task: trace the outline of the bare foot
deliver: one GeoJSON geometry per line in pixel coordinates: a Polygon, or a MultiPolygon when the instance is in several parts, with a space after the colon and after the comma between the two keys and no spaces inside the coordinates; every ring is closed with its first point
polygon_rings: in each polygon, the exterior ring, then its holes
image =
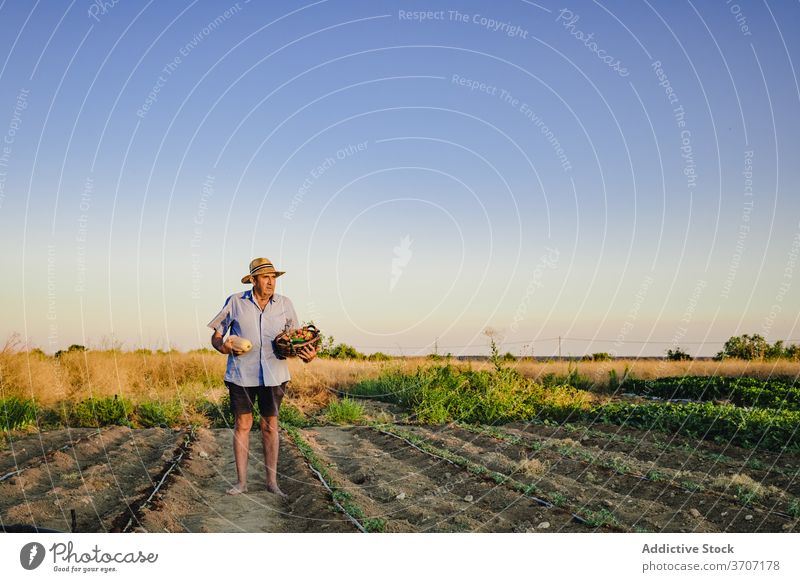
{"type": "Polygon", "coordinates": [[[287,497],[287,495],[279,488],[277,484],[267,484],[266,489],[270,492],[275,494],[281,497],[287,497]]]}
{"type": "Polygon", "coordinates": [[[227,490],[226,493],[229,495],[237,495],[248,492],[247,491],[247,487],[237,484],[237,485],[227,490]]]}

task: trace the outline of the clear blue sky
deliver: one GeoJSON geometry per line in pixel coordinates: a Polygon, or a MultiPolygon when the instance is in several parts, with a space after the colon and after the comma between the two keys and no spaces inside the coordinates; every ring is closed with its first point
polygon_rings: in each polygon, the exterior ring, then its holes
{"type": "Polygon", "coordinates": [[[564,353],[606,351],[657,356],[673,343],[704,356],[719,350],[718,340],[740,333],[760,333],[771,340],[800,337],[800,197],[798,191],[800,92],[796,67],[800,61],[797,3],[719,2],[340,2],[27,2],[0,3],[0,260],[2,271],[0,337],[15,332],[51,353],[72,343],[191,348],[208,344],[207,323],[239,284],[251,258],[265,255],[286,271],[277,288],[292,299],[301,318],[361,350],[411,354],[431,351],[436,337],[440,352],[486,353],[486,327],[497,329],[505,350],[545,355],[556,352],[554,337],[586,338],[565,340],[564,353]]]}

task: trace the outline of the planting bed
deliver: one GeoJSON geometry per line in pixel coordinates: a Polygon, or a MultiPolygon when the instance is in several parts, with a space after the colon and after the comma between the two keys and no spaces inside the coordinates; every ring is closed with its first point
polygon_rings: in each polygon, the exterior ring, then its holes
{"type": "MultiPolygon", "coordinates": [[[[234,532],[355,532],[359,530],[407,532],[775,532],[798,531],[798,453],[762,452],[602,424],[553,426],[515,423],[495,427],[455,424],[432,426],[393,422],[355,426],[322,426],[282,431],[278,479],[288,498],[279,498],[265,491],[260,432],[251,432],[248,494],[237,496],[225,495],[235,476],[230,429],[200,429],[195,432],[120,427],[62,430],[12,436],[0,454],[0,523],[70,531],[75,510],[75,531],[234,532]]],[[[368,416],[391,420],[387,411],[371,405],[368,416]]]]}

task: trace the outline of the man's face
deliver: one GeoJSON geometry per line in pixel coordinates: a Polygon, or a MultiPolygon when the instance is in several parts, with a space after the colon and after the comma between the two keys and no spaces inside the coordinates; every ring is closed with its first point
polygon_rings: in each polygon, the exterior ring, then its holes
{"type": "Polygon", "coordinates": [[[253,289],[258,295],[265,296],[269,296],[273,294],[275,285],[275,280],[276,278],[274,274],[257,274],[252,276],[253,282],[253,289]]]}

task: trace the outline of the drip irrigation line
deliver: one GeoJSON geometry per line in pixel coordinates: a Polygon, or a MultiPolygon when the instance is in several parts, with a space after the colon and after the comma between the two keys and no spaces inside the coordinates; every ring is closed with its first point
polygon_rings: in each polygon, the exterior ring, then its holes
{"type": "MultiPolygon", "coordinates": [[[[376,427],[370,426],[369,428],[383,434],[400,440],[411,446],[415,449],[429,456],[449,463],[457,467],[461,470],[466,470],[457,463],[451,460],[439,455],[423,449],[404,437],[376,427]]],[[[529,494],[522,493],[523,496],[548,509],[556,507],[553,503],[529,494]]],[[[570,512],[572,520],[580,524],[588,527],[592,527],[586,519],[574,513],[570,512]]],[[[611,526],[604,526],[610,529],[622,529],[611,526]]],[[[480,475],[486,480],[489,480],[486,476],[480,475]]]]}
{"type": "Polygon", "coordinates": [[[166,482],[168,478],[189,451],[191,445],[196,439],[196,433],[193,426],[185,435],[184,442],[180,444],[175,454],[163,472],[158,482],[153,489],[148,497],[142,501],[128,506],[126,513],[130,513],[129,519],[121,530],[123,532],[129,532],[134,523],[139,523],[138,515],[148,506],[159,492],[166,482]]]}
{"type": "MultiPolygon", "coordinates": [[[[635,478],[646,482],[662,484],[691,495],[699,492],[676,484],[671,481],[656,480],[639,473],[626,473],[612,467],[606,466],[601,461],[591,463],[580,458],[566,455],[556,450],[552,451],[562,458],[581,463],[589,467],[593,465],[604,468],[618,475],[635,478]]],[[[794,519],[790,514],[776,510],[772,510],[763,505],[754,503],[749,505],[740,503],[736,497],[723,492],[711,490],[703,490],[704,493],[723,499],[743,508],[758,509],[772,515],[788,520],[794,519]]],[[[476,431],[462,424],[458,424],[459,427],[473,433],[488,436],[502,442],[509,442],[513,444],[520,444],[527,449],[534,450],[524,438],[508,435],[509,441],[490,432],[476,431]]],[[[498,431],[505,435],[504,431],[498,431]]]]}
{"type": "Polygon", "coordinates": [[[362,533],[368,533],[365,527],[339,503],[334,494],[333,488],[327,482],[321,472],[316,469],[306,455],[303,449],[298,443],[298,439],[302,440],[299,434],[294,434],[292,430],[288,430],[284,427],[287,433],[307,465],[328,492],[332,501],[338,510],[346,516],[350,522],[354,524],[357,529],[362,533]]]}
{"type": "Polygon", "coordinates": [[[315,469],[307,460],[306,464],[319,480],[328,492],[333,502],[339,511],[343,513],[355,526],[361,533],[367,533],[367,532],[363,525],[342,506],[335,498],[333,491],[320,472],[315,469]]]}

